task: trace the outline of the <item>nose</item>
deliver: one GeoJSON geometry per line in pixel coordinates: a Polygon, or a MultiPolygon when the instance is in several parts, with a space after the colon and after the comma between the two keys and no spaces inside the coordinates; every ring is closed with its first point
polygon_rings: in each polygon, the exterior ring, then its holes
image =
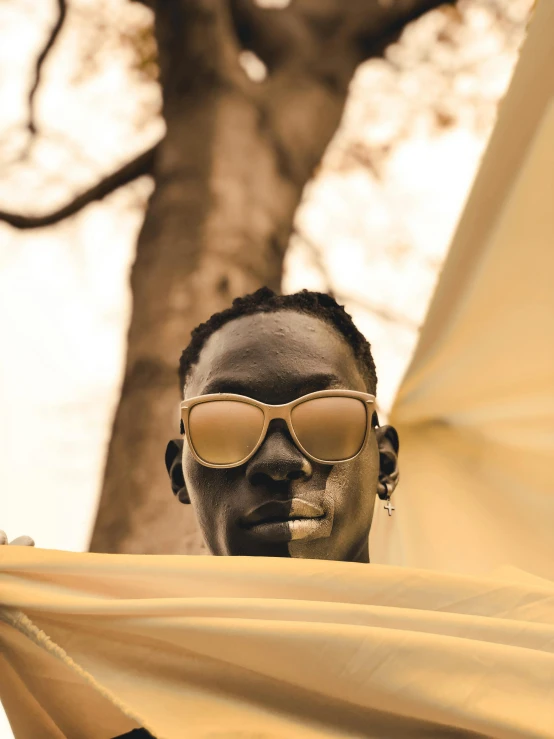
{"type": "Polygon", "coordinates": [[[270,424],[266,438],[260,448],[247,464],[246,476],[250,483],[255,486],[269,485],[273,482],[279,482],[309,479],[312,475],[313,471],[311,463],[302,453],[294,443],[287,429],[277,428],[272,429],[270,424]]]}

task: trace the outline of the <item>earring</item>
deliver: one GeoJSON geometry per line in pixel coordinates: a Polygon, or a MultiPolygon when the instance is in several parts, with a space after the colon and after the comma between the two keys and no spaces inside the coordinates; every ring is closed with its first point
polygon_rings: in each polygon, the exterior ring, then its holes
{"type": "Polygon", "coordinates": [[[391,503],[390,499],[392,494],[392,490],[389,489],[389,483],[387,482],[388,483],[384,483],[386,491],[386,496],[387,504],[383,507],[388,511],[389,517],[390,517],[395,509],[395,508],[391,503]]]}

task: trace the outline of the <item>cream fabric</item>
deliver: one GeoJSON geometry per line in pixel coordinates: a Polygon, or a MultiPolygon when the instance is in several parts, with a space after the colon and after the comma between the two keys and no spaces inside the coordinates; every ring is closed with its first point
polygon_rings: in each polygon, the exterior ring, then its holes
{"type": "Polygon", "coordinates": [[[0,551],[0,691],[17,739],[105,739],[141,723],[160,739],[203,738],[422,737],[484,736],[508,739],[554,736],[554,583],[516,571],[485,578],[456,575],[400,567],[292,559],[185,556],[108,555],[3,547],[0,551]]]}
{"type": "Polygon", "coordinates": [[[455,236],[414,356],[390,416],[400,435],[401,483],[393,501],[397,508],[391,519],[379,504],[370,539],[371,561],[476,574],[507,563],[550,578],[554,577],[554,1],[542,0],[536,7],[509,91],[500,107],[498,120],[455,236]]]}

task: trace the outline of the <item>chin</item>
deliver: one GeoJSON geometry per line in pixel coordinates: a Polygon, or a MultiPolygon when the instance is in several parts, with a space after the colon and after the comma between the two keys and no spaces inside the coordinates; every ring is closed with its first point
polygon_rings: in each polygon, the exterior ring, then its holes
{"type": "Polygon", "coordinates": [[[300,540],[288,542],[289,557],[296,558],[327,560],[340,559],[340,557],[336,556],[328,539],[309,542],[300,540]]]}

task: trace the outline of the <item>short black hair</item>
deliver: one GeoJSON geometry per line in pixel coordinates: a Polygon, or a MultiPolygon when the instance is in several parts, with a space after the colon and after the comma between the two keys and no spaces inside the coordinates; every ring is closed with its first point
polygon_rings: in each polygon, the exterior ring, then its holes
{"type": "Polygon", "coordinates": [[[346,340],[351,347],[369,392],[375,395],[377,383],[376,370],[369,342],[356,327],[351,317],[340,304],[329,294],[304,290],[293,294],[279,295],[267,287],[262,287],[255,292],[235,299],[230,307],[220,312],[215,313],[205,322],[196,327],[191,333],[191,341],[181,354],[179,369],[179,379],[182,393],[191,369],[197,362],[201,351],[208,338],[216,331],[231,320],[248,315],[289,310],[317,317],[335,328],[346,340]]]}

